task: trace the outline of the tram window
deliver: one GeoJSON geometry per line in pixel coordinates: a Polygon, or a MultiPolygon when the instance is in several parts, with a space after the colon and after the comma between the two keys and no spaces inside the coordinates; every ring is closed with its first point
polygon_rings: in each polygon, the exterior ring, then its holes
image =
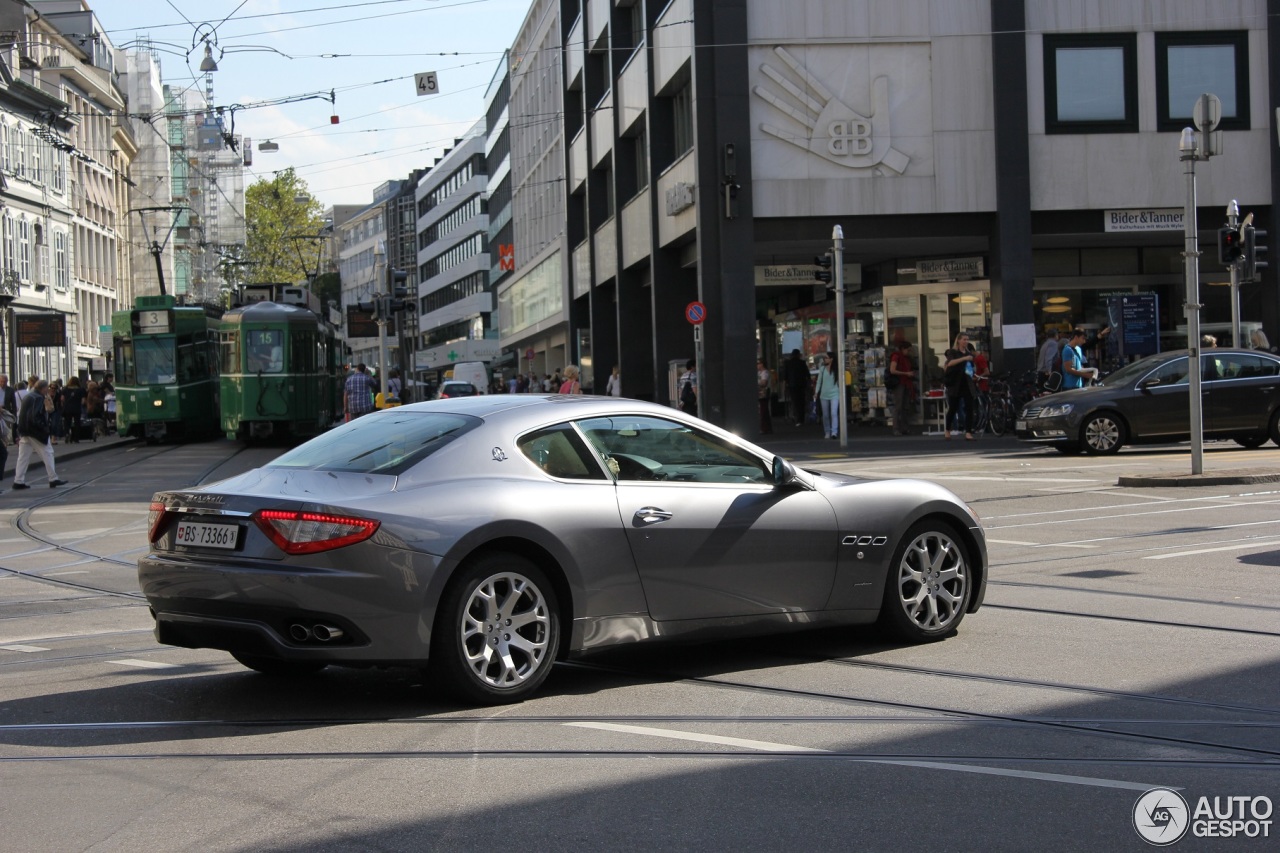
{"type": "Polygon", "coordinates": [[[221,350],[221,372],[225,374],[238,374],[240,370],[240,343],[238,330],[222,331],[220,340],[221,350]]]}
{"type": "Polygon", "coordinates": [[[121,384],[132,385],[136,382],[132,341],[122,340],[117,340],[116,349],[116,373],[121,384]]]}
{"type": "Polygon", "coordinates": [[[314,352],[310,344],[311,333],[302,331],[292,333],[291,350],[292,358],[294,362],[292,366],[294,372],[305,373],[313,373],[317,370],[314,361],[314,352]]]}
{"type": "Polygon", "coordinates": [[[246,335],[248,352],[247,365],[249,372],[258,373],[278,373],[283,371],[283,332],[279,330],[249,330],[246,335]]]}
{"type": "Polygon", "coordinates": [[[177,379],[173,338],[141,338],[134,341],[136,364],[136,380],[138,384],[173,384],[177,379]]]}

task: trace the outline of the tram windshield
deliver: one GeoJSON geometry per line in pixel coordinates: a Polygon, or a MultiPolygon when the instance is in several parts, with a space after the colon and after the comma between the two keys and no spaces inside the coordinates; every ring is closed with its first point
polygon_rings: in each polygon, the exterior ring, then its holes
{"type": "Polygon", "coordinates": [[[247,334],[248,349],[247,368],[252,373],[278,373],[284,371],[283,334],[281,330],[250,330],[247,334]]]}
{"type": "Polygon", "coordinates": [[[175,343],[173,338],[136,338],[133,342],[134,354],[136,365],[136,380],[139,385],[156,384],[173,384],[177,379],[175,360],[175,343]]]}

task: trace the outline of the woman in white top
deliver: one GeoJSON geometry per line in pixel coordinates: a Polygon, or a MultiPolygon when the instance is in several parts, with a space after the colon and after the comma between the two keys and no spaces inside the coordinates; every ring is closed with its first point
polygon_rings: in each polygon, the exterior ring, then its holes
{"type": "Polygon", "coordinates": [[[619,366],[615,365],[610,376],[607,381],[606,390],[606,395],[617,397],[621,397],[621,382],[619,366]]]}

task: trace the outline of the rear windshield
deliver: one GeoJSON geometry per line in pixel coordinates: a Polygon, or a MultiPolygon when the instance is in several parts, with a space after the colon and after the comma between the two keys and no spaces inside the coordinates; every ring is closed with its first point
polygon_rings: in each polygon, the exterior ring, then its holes
{"type": "Polygon", "coordinates": [[[393,409],[361,417],[317,437],[274,460],[268,467],[275,468],[385,474],[395,475],[403,472],[481,424],[481,419],[458,414],[402,411],[393,409]]]}

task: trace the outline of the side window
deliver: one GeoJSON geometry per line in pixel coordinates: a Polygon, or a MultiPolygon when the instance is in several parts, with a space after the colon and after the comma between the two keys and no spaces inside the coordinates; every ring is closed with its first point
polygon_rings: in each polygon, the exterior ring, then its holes
{"type": "Polygon", "coordinates": [[[666,481],[735,484],[769,482],[763,462],[747,452],[710,434],[685,425],[660,418],[641,416],[590,418],[579,423],[590,444],[606,460],[606,465],[620,481],[666,481]]]}
{"type": "Polygon", "coordinates": [[[1258,355],[1233,355],[1230,360],[1235,370],[1234,378],[1259,378],[1277,375],[1277,370],[1280,362],[1258,355]]]}
{"type": "Polygon", "coordinates": [[[597,459],[584,447],[580,438],[568,424],[554,427],[527,434],[519,439],[517,445],[522,453],[550,476],[562,479],[574,479],[603,480],[607,478],[597,459]]]}
{"type": "Polygon", "coordinates": [[[1150,375],[1160,380],[1160,386],[1183,384],[1188,383],[1188,359],[1183,358],[1164,364],[1150,375]]]}

